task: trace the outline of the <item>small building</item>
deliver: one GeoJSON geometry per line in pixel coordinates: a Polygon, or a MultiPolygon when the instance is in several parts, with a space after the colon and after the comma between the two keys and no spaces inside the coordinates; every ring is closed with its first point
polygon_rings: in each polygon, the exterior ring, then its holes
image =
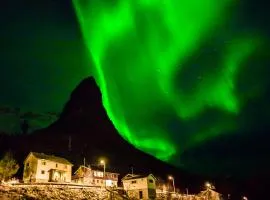
{"type": "Polygon", "coordinates": [[[118,185],[118,180],[119,174],[115,172],[105,171],[105,178],[104,175],[104,171],[103,167],[93,166],[87,166],[89,167],[84,166],[80,166],[76,172],[75,172],[73,177],[72,178],[72,179],[75,183],[89,185],[101,186],[112,187],[117,187],[118,185]]]}
{"type": "Polygon", "coordinates": [[[64,158],[59,157],[52,155],[47,155],[43,153],[30,152],[26,158],[24,162],[24,166],[23,179],[24,182],[62,182],[67,183],[71,182],[72,166],[74,165],[64,158]]]}
{"type": "Polygon", "coordinates": [[[156,198],[156,179],[152,174],[146,175],[141,175],[127,174],[126,176],[122,178],[122,181],[124,189],[130,198],[143,199],[143,200],[154,199],[156,198]]]}
{"type": "Polygon", "coordinates": [[[166,181],[159,177],[156,177],[156,192],[157,198],[160,197],[162,197],[169,194],[170,188],[170,187],[166,181]]]}
{"type": "Polygon", "coordinates": [[[198,195],[198,197],[201,197],[205,199],[214,200],[220,200],[222,195],[219,193],[211,189],[207,189],[203,191],[201,191],[198,195]]]}

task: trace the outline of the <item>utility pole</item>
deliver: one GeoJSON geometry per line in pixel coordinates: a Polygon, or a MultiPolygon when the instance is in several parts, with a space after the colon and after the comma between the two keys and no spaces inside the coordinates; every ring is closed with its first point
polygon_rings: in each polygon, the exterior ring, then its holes
{"type": "Polygon", "coordinates": [[[101,164],[103,165],[103,172],[104,170],[103,175],[104,181],[104,185],[106,188],[106,175],[105,177],[106,169],[106,164],[105,160],[101,160],[100,163],[101,164]]]}
{"type": "Polygon", "coordinates": [[[69,134],[68,145],[68,150],[71,151],[72,149],[72,138],[69,134]]]}
{"type": "Polygon", "coordinates": [[[175,186],[174,177],[173,176],[169,176],[168,179],[171,180],[172,180],[173,187],[174,195],[175,193],[175,186]]]}

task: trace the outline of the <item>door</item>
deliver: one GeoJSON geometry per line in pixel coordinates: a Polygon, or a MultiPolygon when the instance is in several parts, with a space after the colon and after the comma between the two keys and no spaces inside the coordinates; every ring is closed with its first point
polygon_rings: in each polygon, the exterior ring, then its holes
{"type": "Polygon", "coordinates": [[[139,191],[139,199],[143,199],[143,192],[141,191],[139,191]]]}

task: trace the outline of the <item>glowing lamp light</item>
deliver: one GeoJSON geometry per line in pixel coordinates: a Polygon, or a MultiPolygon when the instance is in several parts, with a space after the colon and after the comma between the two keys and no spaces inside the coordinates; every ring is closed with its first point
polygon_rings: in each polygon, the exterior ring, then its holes
{"type": "Polygon", "coordinates": [[[206,182],[205,185],[206,188],[211,188],[211,184],[208,182],[206,182]]]}

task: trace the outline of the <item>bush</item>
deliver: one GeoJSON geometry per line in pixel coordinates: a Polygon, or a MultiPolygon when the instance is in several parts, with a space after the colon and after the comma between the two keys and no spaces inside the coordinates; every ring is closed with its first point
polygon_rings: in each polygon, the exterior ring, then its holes
{"type": "Polygon", "coordinates": [[[4,156],[0,161],[0,181],[5,181],[9,179],[14,175],[16,174],[19,168],[19,165],[18,165],[16,160],[14,159],[12,153],[10,152],[6,152],[4,156]]]}

